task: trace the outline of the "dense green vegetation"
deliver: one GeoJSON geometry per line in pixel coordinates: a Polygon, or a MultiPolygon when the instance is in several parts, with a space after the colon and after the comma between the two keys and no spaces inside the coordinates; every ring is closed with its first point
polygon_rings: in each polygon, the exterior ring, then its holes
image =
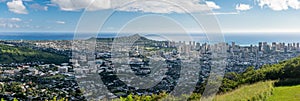
{"type": "Polygon", "coordinates": [[[300,57],[298,57],[285,61],[281,62],[278,64],[270,65],[266,65],[261,68],[257,70],[256,71],[253,67],[249,67],[245,72],[240,74],[234,73],[230,73],[226,74],[221,87],[220,88],[220,93],[226,93],[218,96],[221,97],[216,99],[229,100],[233,100],[235,99],[231,99],[235,97],[240,98],[235,100],[265,100],[274,101],[281,100],[296,101],[295,97],[296,98],[300,98],[297,94],[299,95],[300,94],[299,90],[299,86],[292,86],[295,85],[299,85],[300,83],[300,57]],[[262,82],[269,80],[277,80],[271,86],[270,88],[270,83],[268,84],[263,84],[262,82]],[[247,84],[251,84],[253,85],[242,87],[239,86],[243,85],[249,85],[247,84]],[[271,95],[270,93],[270,89],[274,89],[271,95]],[[291,97],[287,100],[286,97],[291,97]],[[250,91],[253,90],[252,95],[250,91]],[[247,88],[251,87],[250,88],[252,89],[245,89],[247,88]],[[257,86],[260,84],[261,87],[257,86]],[[282,86],[287,86],[285,87],[280,87],[282,86]],[[260,92],[261,93],[256,93],[256,92],[260,92]],[[260,82],[258,83],[255,82],[260,82]],[[255,84],[252,83],[257,83],[255,84]],[[248,94],[246,93],[249,92],[248,94]]]}
{"type": "MultiPolygon", "coordinates": [[[[289,80],[295,80],[300,79],[300,57],[298,57],[290,60],[284,61],[278,64],[270,65],[266,65],[264,66],[260,69],[256,70],[252,67],[249,67],[245,72],[240,74],[234,73],[230,73],[226,74],[224,80],[223,79],[223,84],[220,88],[220,92],[222,93],[233,90],[241,85],[246,84],[252,84],[260,81],[273,80],[279,80],[275,85],[289,85],[292,83],[297,83],[298,82],[292,81],[289,80]]],[[[298,84],[300,83],[299,81],[298,84]]]]}
{"type": "MultiPolygon", "coordinates": [[[[287,97],[291,98],[286,100],[290,101],[299,100],[300,86],[292,86],[300,84],[300,57],[291,59],[281,62],[277,64],[271,65],[266,65],[256,70],[252,67],[247,68],[245,72],[239,74],[232,72],[226,74],[223,80],[223,82],[219,90],[218,94],[214,100],[217,101],[237,101],[244,100],[248,101],[259,100],[266,100],[275,101],[279,99],[283,100],[287,97]],[[280,87],[285,86],[287,87],[280,87]]],[[[202,84],[197,86],[195,93],[201,93],[202,93],[206,84],[202,84]]],[[[189,99],[192,100],[199,100],[201,96],[200,94],[196,98],[194,93],[189,99]]],[[[129,101],[124,99],[123,99],[123,101],[129,101]]]]}
{"type": "Polygon", "coordinates": [[[234,91],[219,95],[216,96],[214,100],[215,101],[251,101],[266,100],[272,93],[273,89],[273,85],[274,81],[267,81],[265,82],[260,82],[250,85],[246,85],[242,86],[235,90],[234,91]]]}
{"type": "MultiPolygon", "coordinates": [[[[281,89],[277,87],[279,86],[287,86],[296,85],[300,84],[300,57],[299,57],[281,62],[277,64],[271,65],[266,65],[262,67],[259,69],[255,70],[254,67],[249,67],[245,72],[240,74],[234,73],[228,73],[226,74],[224,80],[223,78],[223,83],[219,90],[220,96],[220,97],[224,96],[224,98],[218,98],[216,99],[227,100],[233,100],[235,99],[230,99],[234,96],[238,98],[240,99],[238,100],[266,100],[269,96],[273,94],[273,93],[274,92],[270,93],[270,89],[275,89],[274,93],[277,91],[278,95],[282,94],[282,96],[285,96],[284,93],[277,90],[276,89],[281,89]],[[265,82],[268,84],[263,84],[264,81],[268,81],[269,80],[275,80],[274,84],[272,84],[265,82]],[[249,86],[241,87],[241,85],[251,85],[249,86]],[[250,87],[251,89],[246,89],[250,87]],[[253,89],[252,93],[251,95],[251,91],[253,89]],[[231,94],[233,95],[229,96],[227,96],[231,94]],[[249,92],[248,94],[246,93],[249,92]],[[258,92],[260,93],[255,93],[258,92]]],[[[296,89],[289,89],[292,90],[298,90],[296,89]]]]}
{"type": "Polygon", "coordinates": [[[184,95],[183,95],[180,97],[175,97],[167,94],[167,93],[164,92],[160,94],[144,95],[140,96],[136,95],[130,95],[126,97],[122,97],[119,99],[114,100],[117,101],[185,101],[183,100],[197,101],[202,97],[200,96],[202,95],[198,94],[195,93],[190,96],[184,95]]]}
{"type": "Polygon", "coordinates": [[[22,47],[15,47],[11,46],[3,45],[0,44],[0,64],[20,63],[37,62],[51,63],[58,64],[68,62],[68,57],[46,52],[36,50],[30,49],[32,48],[22,47]]]}
{"type": "Polygon", "coordinates": [[[281,100],[290,101],[300,101],[300,85],[296,85],[298,86],[289,86],[275,87],[273,92],[272,96],[271,96],[266,100],[269,101],[277,101],[281,100]]]}
{"type": "Polygon", "coordinates": [[[299,82],[298,83],[298,85],[293,85],[295,84],[294,80],[295,82],[300,81],[296,79],[291,79],[287,80],[276,82],[273,85],[274,81],[261,82],[250,85],[245,85],[231,92],[219,95],[216,96],[215,101],[255,101],[259,100],[268,101],[280,101],[284,100],[289,101],[299,101],[300,99],[300,87],[299,82]],[[281,86],[283,85],[290,85],[288,86],[281,86]]]}

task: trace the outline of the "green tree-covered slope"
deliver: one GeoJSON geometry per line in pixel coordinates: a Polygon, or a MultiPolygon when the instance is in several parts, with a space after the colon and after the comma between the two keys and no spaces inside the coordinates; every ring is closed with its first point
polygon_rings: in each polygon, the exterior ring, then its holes
{"type": "Polygon", "coordinates": [[[4,45],[0,45],[0,64],[20,63],[37,62],[51,63],[58,64],[68,62],[68,57],[64,56],[62,56],[55,54],[32,49],[24,47],[16,47],[4,45]]]}

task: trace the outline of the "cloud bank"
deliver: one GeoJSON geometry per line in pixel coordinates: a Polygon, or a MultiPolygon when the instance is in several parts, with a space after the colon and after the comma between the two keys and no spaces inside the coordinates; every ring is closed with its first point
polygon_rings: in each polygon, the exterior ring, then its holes
{"type": "Polygon", "coordinates": [[[194,12],[198,12],[205,11],[213,9],[218,9],[222,8],[219,6],[214,2],[210,1],[202,2],[202,3],[198,0],[153,0],[149,1],[143,0],[114,0],[94,0],[94,3],[93,0],[51,0],[52,3],[57,5],[59,6],[61,10],[68,11],[76,11],[81,10],[86,8],[87,11],[93,11],[107,9],[113,9],[121,11],[125,11],[134,12],[138,11],[142,12],[161,13],[173,13],[171,12],[179,13],[183,13],[186,11],[194,12]],[[127,5],[121,5],[125,2],[132,2],[127,5]],[[136,1],[138,2],[133,2],[136,1]],[[182,8],[185,7],[187,8],[182,8]]]}
{"type": "Polygon", "coordinates": [[[51,0],[52,3],[57,4],[60,8],[61,10],[68,11],[74,11],[86,8],[87,10],[92,11],[97,10],[106,9],[110,8],[110,1],[112,0],[51,0]]]}
{"type": "Polygon", "coordinates": [[[268,7],[273,10],[277,11],[288,10],[290,8],[295,9],[299,9],[300,7],[300,2],[297,0],[257,0],[257,3],[258,1],[260,7],[262,8],[264,7],[268,7]]]}
{"type": "Polygon", "coordinates": [[[0,28],[20,28],[20,27],[19,23],[23,21],[21,18],[0,18],[0,28]]]}

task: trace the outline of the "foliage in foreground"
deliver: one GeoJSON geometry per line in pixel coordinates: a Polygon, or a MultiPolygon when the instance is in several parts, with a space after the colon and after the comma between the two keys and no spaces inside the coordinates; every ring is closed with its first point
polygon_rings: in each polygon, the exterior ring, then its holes
{"type": "Polygon", "coordinates": [[[247,85],[243,86],[238,89],[235,90],[231,92],[226,93],[222,95],[217,95],[214,100],[215,101],[250,101],[265,100],[270,96],[271,96],[273,89],[274,89],[273,86],[274,81],[267,81],[265,82],[259,82],[251,85],[247,85]]]}
{"type": "Polygon", "coordinates": [[[273,95],[268,98],[267,101],[276,101],[280,100],[291,101],[300,101],[300,85],[296,85],[298,86],[289,86],[275,87],[273,93],[273,95]]]}
{"type": "Polygon", "coordinates": [[[130,95],[126,97],[119,97],[121,98],[117,100],[120,101],[184,101],[182,100],[196,101],[200,100],[201,96],[202,95],[194,93],[188,96],[189,95],[183,95],[180,97],[176,97],[166,94],[168,93],[162,92],[164,93],[157,94],[147,95],[149,96],[145,95],[140,96],[138,95],[130,95]]]}
{"type": "MultiPolygon", "coordinates": [[[[229,91],[231,91],[237,88],[241,85],[247,84],[251,84],[262,81],[273,80],[279,80],[279,82],[285,81],[288,79],[300,79],[300,57],[299,57],[284,61],[278,64],[270,65],[266,65],[262,67],[259,69],[255,70],[254,67],[249,67],[245,72],[240,74],[234,73],[233,72],[231,73],[226,74],[221,87],[220,88],[220,93],[225,93],[229,91]]],[[[293,82],[285,82],[286,84],[284,85],[287,85],[293,82]]],[[[294,82],[294,83],[300,84],[300,82],[294,82]]],[[[274,83],[277,84],[279,83],[274,83]]]]}

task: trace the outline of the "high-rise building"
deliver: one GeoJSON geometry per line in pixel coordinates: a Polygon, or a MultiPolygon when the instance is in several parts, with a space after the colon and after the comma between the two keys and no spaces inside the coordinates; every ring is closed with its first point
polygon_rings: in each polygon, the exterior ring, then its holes
{"type": "Polygon", "coordinates": [[[272,51],[276,51],[277,47],[276,42],[273,42],[272,45],[272,51]]]}
{"type": "Polygon", "coordinates": [[[288,50],[292,50],[292,46],[293,48],[292,43],[288,43],[287,51],[288,50]]]}
{"type": "Polygon", "coordinates": [[[196,47],[196,43],[197,42],[193,41],[193,47],[196,47]]]}
{"type": "Polygon", "coordinates": [[[284,46],[284,52],[287,53],[288,49],[288,47],[286,46],[284,46]]]}
{"type": "Polygon", "coordinates": [[[270,47],[269,47],[267,42],[263,42],[263,51],[267,51],[270,50],[270,47]]]}
{"type": "Polygon", "coordinates": [[[262,51],[263,46],[262,48],[263,45],[262,42],[259,42],[258,49],[258,51],[262,51]]]}
{"type": "Polygon", "coordinates": [[[201,45],[198,41],[196,44],[196,48],[198,49],[202,46],[201,45]]]}
{"type": "Polygon", "coordinates": [[[253,45],[251,43],[250,48],[250,50],[248,51],[253,52],[253,45]]]}

